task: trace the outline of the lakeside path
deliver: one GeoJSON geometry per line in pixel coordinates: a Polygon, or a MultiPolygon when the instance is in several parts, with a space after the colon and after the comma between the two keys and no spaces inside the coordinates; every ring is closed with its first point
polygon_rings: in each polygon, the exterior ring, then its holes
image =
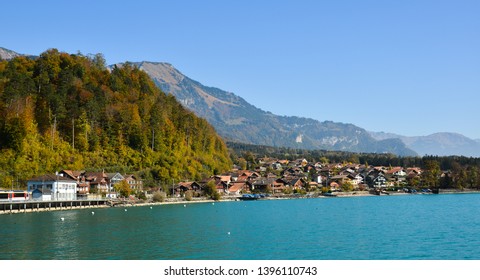
{"type": "MultiPolygon", "coordinates": [[[[106,204],[102,205],[84,205],[80,207],[68,207],[66,206],[62,208],[45,208],[9,210],[0,211],[0,215],[5,214],[30,213],[50,211],[63,211],[87,209],[118,207],[116,208],[155,206],[181,204],[207,203],[226,202],[232,202],[241,200],[239,196],[226,196],[217,201],[210,199],[195,199],[188,201],[183,198],[168,198],[161,202],[145,202],[133,200],[113,200],[111,205],[106,204]]],[[[321,194],[298,196],[274,196],[258,199],[256,200],[279,200],[302,199],[322,199],[362,197],[369,196],[387,196],[420,195],[434,195],[432,194],[423,194],[421,193],[413,194],[401,192],[387,192],[380,195],[371,194],[367,191],[359,191],[355,192],[339,192],[329,196],[319,195],[321,194]]],[[[461,194],[480,193],[479,190],[464,189],[463,191],[459,190],[450,189],[448,190],[441,190],[438,194],[461,194]]],[[[0,204],[13,204],[10,202],[3,202],[0,204]]],[[[21,201],[16,204],[23,204],[21,201]]]]}

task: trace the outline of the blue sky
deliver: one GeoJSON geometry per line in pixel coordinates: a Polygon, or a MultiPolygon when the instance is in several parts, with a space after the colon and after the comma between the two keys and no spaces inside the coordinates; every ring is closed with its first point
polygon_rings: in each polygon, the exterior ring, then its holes
{"type": "Polygon", "coordinates": [[[206,85],[233,92],[259,108],[281,115],[293,115],[355,124],[368,130],[398,133],[409,136],[426,135],[437,132],[457,132],[472,138],[480,138],[480,1],[453,0],[449,1],[332,0],[328,1],[113,1],[28,1],[19,0],[2,2],[0,46],[25,54],[38,54],[51,47],[71,53],[103,53],[109,64],[127,61],[169,62],[186,75],[206,85]]]}

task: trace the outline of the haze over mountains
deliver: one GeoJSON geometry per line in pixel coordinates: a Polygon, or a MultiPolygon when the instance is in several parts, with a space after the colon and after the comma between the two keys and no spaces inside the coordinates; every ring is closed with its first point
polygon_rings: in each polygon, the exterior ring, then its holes
{"type": "Polygon", "coordinates": [[[361,128],[354,125],[327,121],[322,122],[307,118],[280,116],[262,110],[250,104],[240,97],[232,93],[217,88],[205,86],[198,82],[188,78],[170,64],[166,63],[141,62],[135,64],[147,72],[161,89],[174,95],[183,105],[206,119],[216,128],[220,135],[228,139],[247,143],[276,146],[296,147],[300,148],[383,153],[388,152],[400,155],[433,155],[446,156],[451,155],[480,156],[480,141],[471,139],[457,133],[438,133],[427,136],[408,137],[395,134],[368,132],[361,128]]]}
{"type": "MultiPolygon", "coordinates": [[[[147,73],[162,90],[175,96],[179,102],[199,116],[204,118],[213,125],[219,134],[227,140],[232,141],[254,144],[307,149],[320,149],[359,152],[386,153],[392,153],[403,156],[414,155],[447,155],[480,156],[480,141],[471,139],[456,133],[438,133],[427,136],[408,137],[391,133],[377,132],[369,132],[355,125],[328,121],[321,122],[317,120],[292,116],[279,116],[262,110],[250,104],[241,97],[229,92],[213,87],[208,87],[184,75],[169,63],[139,62],[134,64],[147,73]]],[[[0,47],[0,58],[9,59],[21,55],[15,52],[0,47]]]]}
{"type": "Polygon", "coordinates": [[[410,150],[398,139],[375,140],[367,131],[354,125],[327,121],[321,122],[313,119],[290,116],[279,116],[262,110],[250,104],[240,97],[232,93],[217,88],[205,86],[185,76],[170,64],[164,63],[141,62],[135,64],[149,74],[161,89],[174,95],[183,105],[202,117],[206,118],[216,129],[220,135],[229,140],[253,144],[289,147],[307,149],[320,149],[359,152],[386,153],[392,153],[402,155],[417,155],[414,151],[410,150]]]}
{"type": "Polygon", "coordinates": [[[450,133],[446,132],[436,133],[426,136],[417,136],[409,137],[391,133],[379,132],[369,132],[375,139],[380,140],[396,138],[401,140],[410,148],[415,151],[420,155],[437,155],[441,156],[458,155],[477,157],[480,157],[480,140],[474,140],[457,133],[450,133]]]}

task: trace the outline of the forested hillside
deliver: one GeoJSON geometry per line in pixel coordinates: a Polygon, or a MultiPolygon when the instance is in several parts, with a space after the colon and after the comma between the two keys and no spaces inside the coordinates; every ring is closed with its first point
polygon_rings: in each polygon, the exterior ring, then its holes
{"type": "Polygon", "coordinates": [[[102,55],[86,56],[80,54],[72,55],[51,49],[34,59],[21,56],[8,61],[0,59],[0,187],[9,186],[13,181],[25,179],[35,175],[66,169],[104,170],[108,172],[129,172],[140,171],[147,181],[167,182],[172,179],[196,179],[229,169],[231,164],[225,144],[209,124],[181,106],[174,97],[161,92],[144,72],[130,64],[108,70],[102,55]]]}

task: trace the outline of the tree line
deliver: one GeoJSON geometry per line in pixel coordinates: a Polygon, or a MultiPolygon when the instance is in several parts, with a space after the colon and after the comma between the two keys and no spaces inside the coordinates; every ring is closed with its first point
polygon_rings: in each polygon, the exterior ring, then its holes
{"type": "Polygon", "coordinates": [[[301,158],[305,158],[308,162],[333,163],[345,163],[362,164],[374,166],[385,166],[418,167],[423,170],[422,179],[418,184],[428,187],[437,188],[455,188],[459,189],[470,188],[480,188],[480,158],[460,156],[440,156],[426,155],[422,157],[416,156],[403,157],[392,154],[359,153],[336,151],[299,149],[246,144],[235,142],[227,142],[231,158],[234,163],[240,166],[254,168],[258,163],[258,158],[267,157],[280,159],[295,160],[301,158]]]}

